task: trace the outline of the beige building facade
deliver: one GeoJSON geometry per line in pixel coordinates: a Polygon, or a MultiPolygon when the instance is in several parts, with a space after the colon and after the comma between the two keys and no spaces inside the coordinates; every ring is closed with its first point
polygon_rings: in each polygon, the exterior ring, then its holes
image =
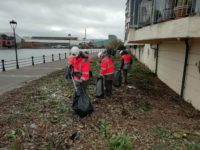
{"type": "MultiPolygon", "coordinates": [[[[137,59],[147,66],[151,71],[157,74],[158,78],[178,94],[186,101],[192,104],[196,109],[200,110],[200,18],[198,14],[192,8],[196,8],[200,6],[196,6],[198,0],[196,1],[191,1],[191,6],[189,14],[182,17],[178,17],[172,13],[174,16],[173,18],[154,23],[140,26],[140,24],[138,21],[139,27],[130,26],[126,32],[127,33],[125,41],[130,45],[131,44],[133,45],[132,50],[133,54],[137,57],[137,59]]],[[[145,6],[141,4],[141,3],[146,1],[141,0],[138,6],[139,11],[141,6],[145,6]]],[[[174,3],[173,11],[176,7],[174,3]]],[[[152,4],[156,2],[152,0],[152,4]]],[[[166,3],[170,1],[164,2],[166,3]]]]}
{"type": "MultiPolygon", "coordinates": [[[[158,52],[158,56],[156,56],[155,51],[155,50],[151,48],[150,44],[146,44],[143,46],[138,47],[135,49],[133,49],[133,53],[139,61],[140,61],[144,64],[153,72],[157,74],[158,78],[166,84],[173,90],[178,94],[181,96],[181,92],[183,76],[184,65],[185,55],[185,43],[180,41],[178,42],[173,41],[169,41],[161,44],[159,44],[158,52]],[[156,70],[156,58],[157,60],[157,73],[156,70]]],[[[192,103],[192,105],[196,108],[200,110],[200,41],[192,41],[191,43],[189,52],[188,57],[187,69],[186,73],[184,89],[183,97],[187,102],[192,103]]]]}

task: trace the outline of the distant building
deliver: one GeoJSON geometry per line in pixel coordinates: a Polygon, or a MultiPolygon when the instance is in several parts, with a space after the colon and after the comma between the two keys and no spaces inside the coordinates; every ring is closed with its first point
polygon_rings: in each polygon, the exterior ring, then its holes
{"type": "Polygon", "coordinates": [[[0,48],[4,47],[3,46],[3,39],[0,35],[0,48]]]}
{"type": "Polygon", "coordinates": [[[106,47],[110,41],[117,39],[118,39],[116,35],[108,35],[108,39],[92,39],[91,41],[95,47],[106,47]]]}
{"type": "Polygon", "coordinates": [[[68,48],[74,46],[79,46],[85,43],[89,43],[91,41],[89,40],[80,39],[77,37],[46,37],[38,36],[34,36],[32,37],[24,37],[23,40],[24,38],[23,47],[26,48],[68,48]]]}
{"type": "MultiPolygon", "coordinates": [[[[14,41],[14,37],[12,33],[0,33],[0,48],[13,48],[15,45],[14,41]]],[[[17,35],[16,34],[16,39],[17,43],[20,43],[21,42],[21,38],[17,35]]]]}
{"type": "Polygon", "coordinates": [[[1,34],[0,37],[0,48],[10,48],[14,47],[14,38],[12,36],[8,36],[5,34],[1,34]]]}
{"type": "Polygon", "coordinates": [[[115,35],[108,35],[108,39],[111,40],[116,40],[117,38],[117,36],[115,35]]]}

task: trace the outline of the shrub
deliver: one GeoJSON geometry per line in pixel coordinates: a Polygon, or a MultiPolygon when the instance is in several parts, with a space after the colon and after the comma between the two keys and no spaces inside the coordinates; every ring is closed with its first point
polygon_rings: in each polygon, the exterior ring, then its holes
{"type": "Polygon", "coordinates": [[[109,124],[106,120],[102,119],[101,121],[100,119],[100,133],[103,138],[106,138],[108,133],[108,131],[110,128],[109,124]]]}
{"type": "Polygon", "coordinates": [[[114,135],[110,138],[108,142],[109,148],[111,150],[133,150],[134,148],[133,143],[132,143],[129,135],[123,132],[119,133],[118,133],[114,135]]]}
{"type": "Polygon", "coordinates": [[[137,108],[141,109],[141,110],[146,112],[147,111],[150,109],[150,104],[147,102],[141,102],[136,105],[137,107],[137,108]]]}

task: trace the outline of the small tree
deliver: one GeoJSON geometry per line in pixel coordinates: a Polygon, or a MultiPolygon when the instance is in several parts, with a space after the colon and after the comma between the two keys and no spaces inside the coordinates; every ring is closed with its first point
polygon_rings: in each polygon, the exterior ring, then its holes
{"type": "Polygon", "coordinates": [[[117,49],[121,46],[123,46],[123,42],[121,40],[115,39],[113,40],[111,40],[107,45],[108,48],[117,49]]]}
{"type": "Polygon", "coordinates": [[[124,45],[119,45],[117,49],[119,50],[123,50],[126,49],[124,45]]]}

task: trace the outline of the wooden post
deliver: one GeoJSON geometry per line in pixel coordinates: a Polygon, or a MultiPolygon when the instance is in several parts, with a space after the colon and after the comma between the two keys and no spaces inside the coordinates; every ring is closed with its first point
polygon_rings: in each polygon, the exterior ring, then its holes
{"type": "Polygon", "coordinates": [[[59,60],[61,60],[61,54],[59,52],[59,60]]]}
{"type": "Polygon", "coordinates": [[[5,68],[5,62],[6,61],[2,60],[2,71],[5,72],[6,71],[5,68]]]}
{"type": "Polygon", "coordinates": [[[32,66],[34,66],[34,56],[30,57],[32,58],[32,66]]]}
{"type": "Polygon", "coordinates": [[[54,54],[52,54],[52,62],[54,62],[54,54]]]}
{"type": "Polygon", "coordinates": [[[45,55],[43,55],[43,62],[45,65],[45,55]]]}

